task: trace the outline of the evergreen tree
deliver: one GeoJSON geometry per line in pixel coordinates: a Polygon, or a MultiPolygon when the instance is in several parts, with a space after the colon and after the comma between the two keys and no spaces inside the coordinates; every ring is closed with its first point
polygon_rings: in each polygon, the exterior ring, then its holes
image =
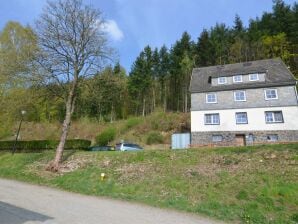
{"type": "Polygon", "coordinates": [[[216,26],[211,28],[210,35],[211,45],[214,50],[216,60],[216,64],[224,64],[228,63],[229,54],[229,50],[231,42],[231,37],[229,29],[227,28],[225,24],[216,24],[216,26]]]}
{"type": "Polygon", "coordinates": [[[184,107],[183,101],[184,99],[184,90],[183,92],[184,81],[181,67],[181,63],[186,53],[189,57],[194,58],[195,56],[195,50],[194,52],[195,47],[194,43],[191,39],[190,35],[186,32],[185,31],[182,35],[181,39],[175,43],[170,52],[170,93],[172,97],[171,96],[170,102],[171,106],[171,110],[180,111],[182,111],[184,107]]]}
{"type": "Polygon", "coordinates": [[[166,46],[164,44],[159,51],[159,70],[158,79],[161,87],[160,102],[161,102],[163,106],[163,110],[165,111],[167,110],[168,94],[170,88],[169,83],[169,78],[170,60],[168,50],[166,46]]]}
{"type": "Polygon", "coordinates": [[[135,113],[138,115],[141,109],[142,116],[146,116],[145,115],[149,108],[148,107],[148,102],[151,96],[150,89],[152,85],[152,78],[153,74],[152,69],[152,51],[150,47],[146,46],[142,52],[140,54],[134,63],[131,70],[128,83],[128,86],[130,94],[134,102],[135,106],[135,113]],[[142,106],[142,108],[139,107],[142,106]]]}
{"type": "Polygon", "coordinates": [[[244,32],[243,22],[242,21],[239,15],[237,14],[236,14],[234,22],[233,30],[236,36],[244,32]]]}
{"type": "Polygon", "coordinates": [[[200,36],[196,45],[196,56],[197,54],[196,61],[196,66],[201,67],[205,66],[209,66],[215,64],[214,50],[212,47],[210,40],[209,34],[207,30],[205,28],[200,35],[200,36]]]}

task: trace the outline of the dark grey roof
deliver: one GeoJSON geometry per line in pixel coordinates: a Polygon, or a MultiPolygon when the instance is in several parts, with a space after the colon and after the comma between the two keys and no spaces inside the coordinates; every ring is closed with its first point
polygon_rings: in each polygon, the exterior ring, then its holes
{"type": "Polygon", "coordinates": [[[295,85],[296,81],[293,75],[286,66],[280,58],[270,59],[254,61],[249,62],[206,67],[198,68],[194,68],[192,73],[192,77],[190,85],[190,92],[207,92],[240,89],[258,88],[267,87],[285,86],[290,85],[295,85]],[[216,78],[222,76],[226,77],[235,75],[240,74],[249,74],[251,73],[266,73],[266,77],[265,81],[231,84],[212,86],[210,82],[210,78],[216,78]]]}

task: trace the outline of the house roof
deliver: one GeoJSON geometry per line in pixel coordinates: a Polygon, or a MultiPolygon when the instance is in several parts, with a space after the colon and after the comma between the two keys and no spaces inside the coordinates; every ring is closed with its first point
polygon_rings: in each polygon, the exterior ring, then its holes
{"type": "Polygon", "coordinates": [[[280,58],[270,59],[254,61],[232,64],[213,66],[198,68],[193,69],[191,81],[190,86],[190,92],[194,93],[197,92],[208,92],[229,90],[254,88],[271,87],[292,85],[296,85],[296,80],[293,75],[286,66],[280,58]],[[266,73],[265,81],[252,82],[221,85],[212,86],[210,82],[211,78],[215,78],[224,76],[226,77],[241,74],[245,75],[252,73],[266,73]]]}

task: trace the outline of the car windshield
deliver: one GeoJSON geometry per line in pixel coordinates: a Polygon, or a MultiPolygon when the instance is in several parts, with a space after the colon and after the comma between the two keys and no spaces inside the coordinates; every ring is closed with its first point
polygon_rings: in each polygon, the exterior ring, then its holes
{"type": "Polygon", "coordinates": [[[124,147],[128,147],[141,149],[141,147],[139,145],[135,144],[123,144],[124,147]]]}

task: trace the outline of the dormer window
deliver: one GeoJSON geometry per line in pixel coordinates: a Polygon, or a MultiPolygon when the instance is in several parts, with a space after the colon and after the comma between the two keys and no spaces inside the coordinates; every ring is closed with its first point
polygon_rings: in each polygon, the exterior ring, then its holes
{"type": "Polygon", "coordinates": [[[227,82],[227,78],[225,77],[219,77],[218,80],[218,84],[226,84],[227,82]]]}
{"type": "Polygon", "coordinates": [[[242,75],[237,75],[233,76],[233,82],[236,83],[242,82],[242,75]]]}
{"type": "Polygon", "coordinates": [[[259,76],[258,73],[252,73],[254,74],[249,74],[249,81],[258,81],[259,80],[259,76]]]}

